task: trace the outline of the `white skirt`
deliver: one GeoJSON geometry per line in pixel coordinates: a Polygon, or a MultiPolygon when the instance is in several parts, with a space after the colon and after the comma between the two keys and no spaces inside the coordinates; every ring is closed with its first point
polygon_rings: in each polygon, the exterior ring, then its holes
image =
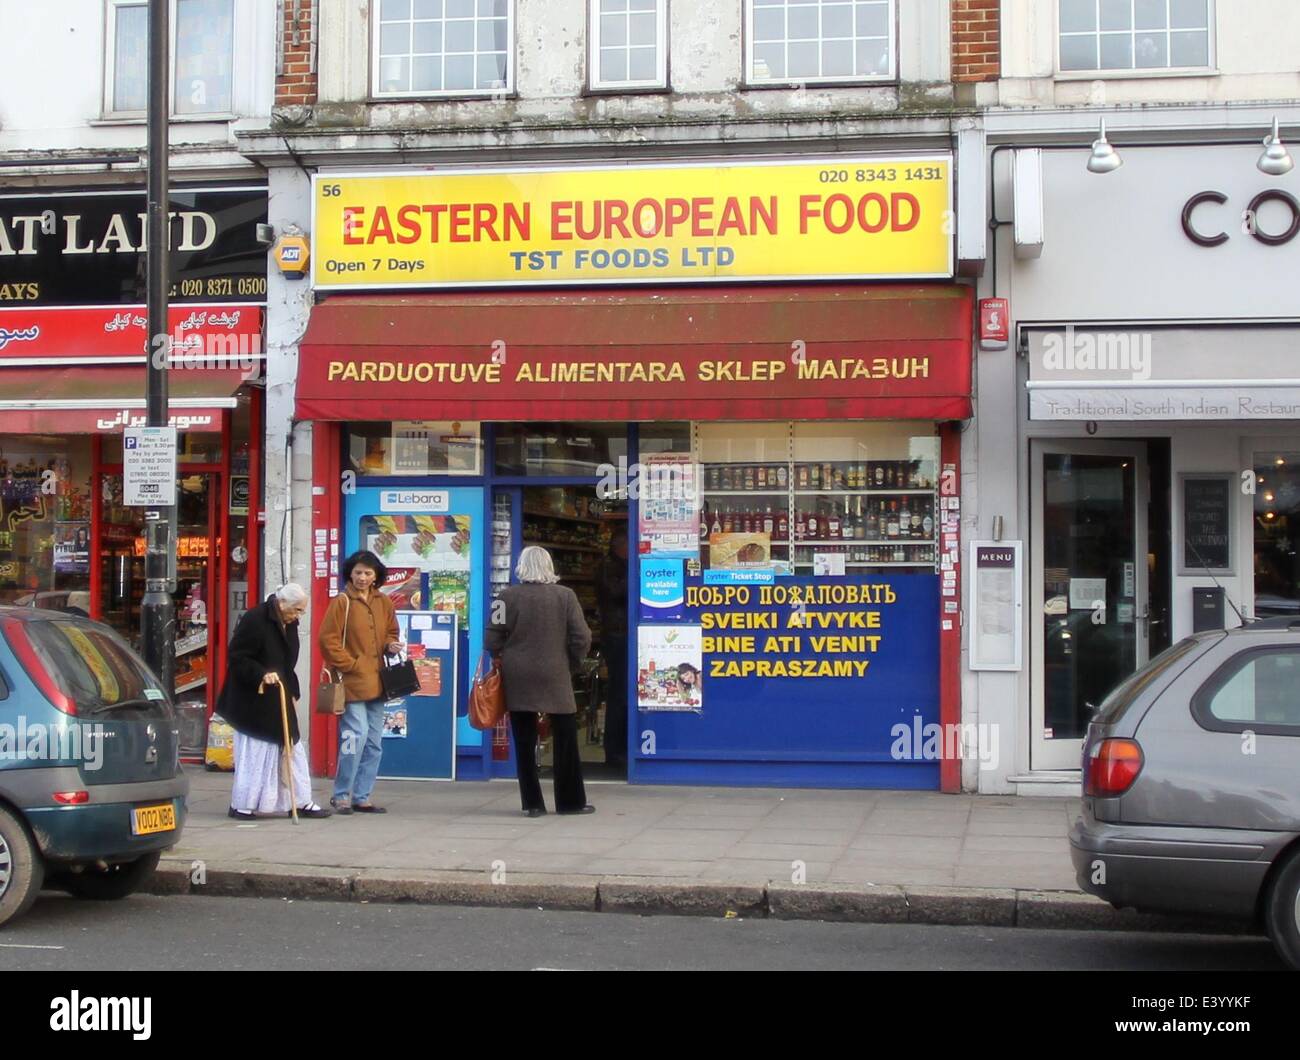
{"type": "MultiPolygon", "coordinates": [[[[291,808],[289,793],[282,779],[283,746],[237,732],[234,736],[235,774],[231,802],[233,809],[266,814],[288,814],[291,808]]],[[[296,807],[303,808],[313,805],[308,761],[301,740],[293,746],[292,767],[296,807]]]]}

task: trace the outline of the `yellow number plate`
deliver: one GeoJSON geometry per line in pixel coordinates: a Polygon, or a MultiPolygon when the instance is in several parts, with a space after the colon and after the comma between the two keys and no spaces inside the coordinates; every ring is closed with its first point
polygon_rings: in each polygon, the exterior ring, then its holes
{"type": "Polygon", "coordinates": [[[170,803],[137,808],[132,811],[132,827],[134,835],[144,835],[174,830],[176,826],[174,805],[170,803]]]}

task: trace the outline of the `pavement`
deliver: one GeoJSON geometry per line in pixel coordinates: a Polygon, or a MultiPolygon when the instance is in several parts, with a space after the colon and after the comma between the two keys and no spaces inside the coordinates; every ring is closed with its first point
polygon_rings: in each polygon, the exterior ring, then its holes
{"type": "MultiPolygon", "coordinates": [[[[226,817],[232,776],[190,767],[189,816],[180,843],[163,858],[152,892],[369,902],[541,907],[548,909],[902,923],[1147,930],[1207,930],[1207,923],[1117,910],[1076,888],[1066,833],[1080,809],[1080,799],[947,795],[933,792],[632,786],[620,783],[588,783],[595,815],[522,818],[514,781],[463,783],[379,781],[374,798],[390,812],[315,820],[260,819],[249,824],[226,817]]],[[[316,780],[316,799],[328,804],[328,781],[316,780]]]]}

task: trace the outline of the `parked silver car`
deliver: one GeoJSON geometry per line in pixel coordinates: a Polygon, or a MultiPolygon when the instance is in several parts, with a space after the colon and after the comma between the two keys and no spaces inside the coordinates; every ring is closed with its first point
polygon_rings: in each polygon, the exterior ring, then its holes
{"type": "Polygon", "coordinates": [[[1088,729],[1083,750],[1084,813],[1070,831],[1071,851],[1079,887],[1120,907],[1247,919],[1262,923],[1285,962],[1300,969],[1300,620],[1283,618],[1252,623],[1236,630],[1197,634],[1169,648],[1108,695],[1088,729]]]}

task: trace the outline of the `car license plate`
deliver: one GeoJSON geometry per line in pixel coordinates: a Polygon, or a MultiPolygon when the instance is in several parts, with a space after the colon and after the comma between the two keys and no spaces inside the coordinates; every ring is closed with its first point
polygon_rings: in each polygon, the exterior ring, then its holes
{"type": "Polygon", "coordinates": [[[170,803],[136,808],[132,812],[132,829],[134,835],[144,835],[174,830],[176,825],[174,804],[170,803]]]}

